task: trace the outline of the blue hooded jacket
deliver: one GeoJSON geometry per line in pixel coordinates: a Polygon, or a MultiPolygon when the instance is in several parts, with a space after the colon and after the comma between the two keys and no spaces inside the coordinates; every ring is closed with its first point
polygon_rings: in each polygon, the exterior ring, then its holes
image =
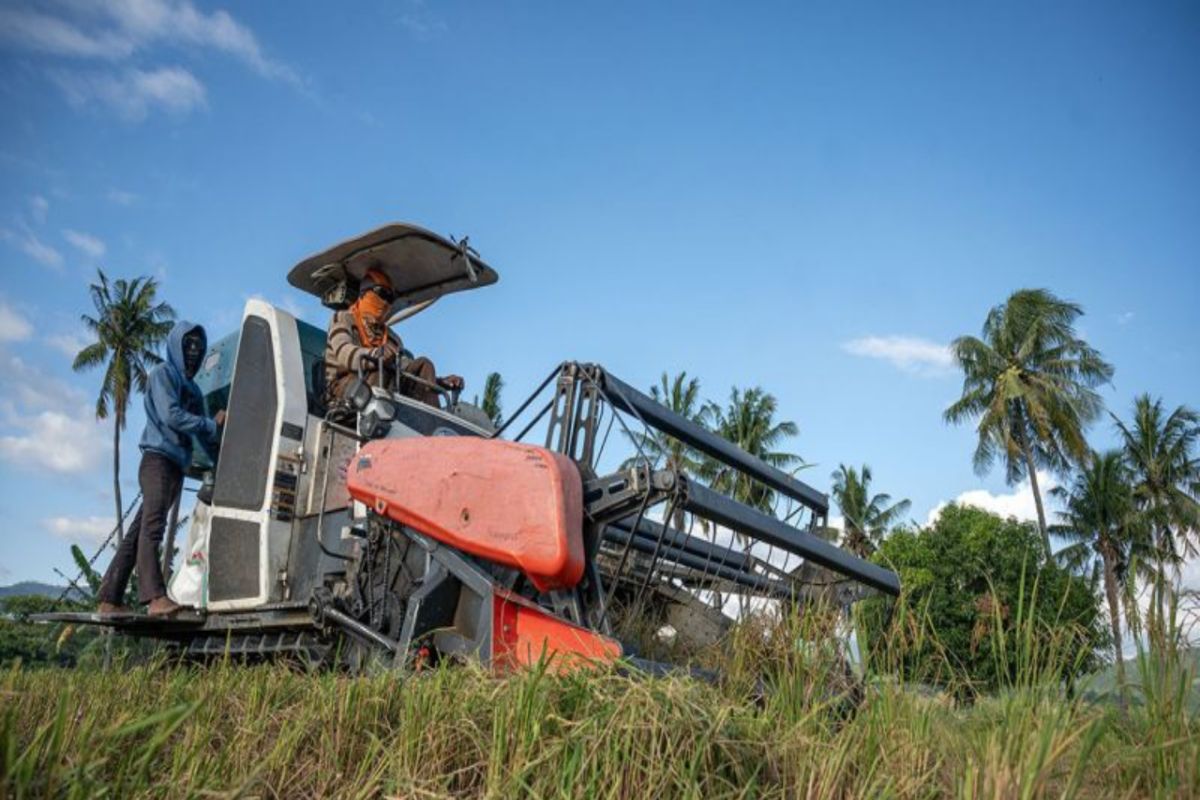
{"type": "Polygon", "coordinates": [[[140,443],[142,452],[151,451],[164,455],[185,471],[191,461],[192,436],[196,437],[215,462],[218,439],[217,427],[213,419],[206,415],[203,396],[197,384],[186,376],[183,351],[183,340],[186,334],[201,326],[187,321],[178,321],[168,335],[166,359],[150,370],[145,398],[146,425],[140,443]]]}

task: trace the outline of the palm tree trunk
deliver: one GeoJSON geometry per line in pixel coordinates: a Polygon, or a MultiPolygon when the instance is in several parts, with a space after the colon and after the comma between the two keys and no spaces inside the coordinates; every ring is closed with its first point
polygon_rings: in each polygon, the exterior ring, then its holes
{"type": "Polygon", "coordinates": [[[1130,574],[1126,576],[1126,582],[1121,591],[1125,620],[1132,637],[1136,640],[1141,637],[1142,629],[1141,613],[1137,600],[1137,575],[1130,574]]]}
{"type": "Polygon", "coordinates": [[[116,516],[116,543],[119,548],[124,535],[123,520],[123,508],[120,484],[120,464],[119,449],[121,425],[121,414],[116,414],[114,422],[113,458],[114,480],[114,492],[116,516]]]}
{"type": "MultiPolygon", "coordinates": [[[[1151,606],[1151,618],[1148,637],[1152,646],[1157,646],[1160,653],[1165,652],[1165,645],[1167,640],[1166,607],[1167,586],[1166,575],[1166,563],[1161,545],[1157,549],[1155,560],[1156,564],[1151,606]]],[[[1158,540],[1162,542],[1162,533],[1158,540]]]]}
{"type": "Polygon", "coordinates": [[[1033,457],[1032,450],[1025,437],[1021,435],[1020,439],[1022,451],[1024,457],[1034,499],[1038,522],[1039,530],[1042,535],[1047,559],[1052,554],[1050,538],[1048,532],[1042,499],[1036,473],[1036,468],[1033,457]]]}
{"type": "MultiPolygon", "coordinates": [[[[114,415],[113,467],[114,471],[114,493],[116,516],[116,542],[118,549],[124,536],[122,499],[120,488],[120,474],[119,441],[121,427],[121,417],[119,413],[114,415]]],[[[111,667],[112,661],[112,651],[113,631],[109,629],[104,632],[104,651],[102,669],[107,672],[111,667]]]]}
{"type": "Polygon", "coordinates": [[[1112,558],[1107,553],[1102,556],[1104,575],[1105,592],[1108,604],[1113,637],[1118,690],[1123,705],[1125,701],[1126,683],[1123,656],[1123,650],[1120,621],[1120,611],[1114,563],[1112,558]]]}

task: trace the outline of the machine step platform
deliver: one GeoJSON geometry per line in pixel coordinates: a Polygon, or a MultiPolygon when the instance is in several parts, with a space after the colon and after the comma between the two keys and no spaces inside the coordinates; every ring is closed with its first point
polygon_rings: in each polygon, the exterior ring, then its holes
{"type": "Polygon", "coordinates": [[[102,614],[94,612],[52,612],[30,615],[30,620],[37,622],[108,626],[123,629],[150,629],[157,630],[183,627],[192,628],[203,625],[207,616],[201,611],[185,610],[171,617],[154,617],[144,613],[132,612],[128,613],[102,614]]]}
{"type": "Polygon", "coordinates": [[[312,620],[306,603],[282,602],[263,606],[249,611],[239,612],[207,613],[196,609],[185,609],[171,618],[153,617],[143,613],[101,614],[94,612],[52,612],[30,615],[29,619],[34,622],[102,626],[132,635],[154,638],[168,638],[205,631],[261,630],[312,627],[312,620]]]}

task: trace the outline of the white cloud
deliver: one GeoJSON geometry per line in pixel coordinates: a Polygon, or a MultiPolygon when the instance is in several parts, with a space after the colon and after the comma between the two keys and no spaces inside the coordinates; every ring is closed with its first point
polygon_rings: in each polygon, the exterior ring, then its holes
{"type": "Polygon", "coordinates": [[[41,223],[45,221],[49,208],[49,202],[41,195],[35,195],[30,198],[30,211],[31,215],[36,222],[41,223]]]}
{"type": "Polygon", "coordinates": [[[6,416],[11,416],[30,409],[37,410],[46,408],[63,409],[83,400],[82,394],[28,365],[19,357],[0,349],[0,422],[6,416]]]}
{"type": "Polygon", "coordinates": [[[98,259],[104,256],[106,252],[106,245],[102,240],[90,234],[70,229],[64,229],[63,234],[67,241],[77,249],[92,259],[98,259]]]}
{"type": "Polygon", "coordinates": [[[0,10],[0,38],[17,47],[61,56],[76,57],[120,58],[133,54],[133,44],[129,39],[112,30],[90,34],[70,22],[33,9],[5,8],[0,10]]]}
{"type": "Polygon", "coordinates": [[[28,339],[32,332],[32,325],[27,319],[14,309],[0,301],[0,342],[9,342],[22,341],[28,339]]]}
{"type": "MultiPolygon", "coordinates": [[[[995,494],[983,489],[970,490],[960,494],[951,502],[964,506],[972,506],[986,510],[1006,518],[1013,517],[1022,521],[1037,521],[1036,507],[1030,482],[1026,480],[1018,484],[1011,493],[995,494]]],[[[1047,506],[1050,491],[1058,482],[1048,472],[1038,471],[1037,475],[1039,487],[1046,510],[1047,521],[1052,523],[1054,512],[1047,506]]],[[[932,525],[938,518],[948,502],[940,502],[928,513],[926,525],[932,525]]]]}
{"type": "Polygon", "coordinates": [[[162,110],[174,116],[182,116],[206,105],[206,91],[204,86],[194,75],[181,67],[162,67],[148,71],[132,68],[118,74],[103,72],[88,73],[60,71],[51,72],[51,77],[60,87],[71,104],[80,107],[98,104],[109,108],[128,121],[137,122],[145,118],[150,110],[162,110]]]}
{"type": "Polygon", "coordinates": [[[14,8],[0,9],[0,40],[13,47],[65,58],[88,58],[117,62],[161,44],[212,49],[238,59],[262,76],[298,85],[302,82],[292,68],[266,56],[253,32],[222,9],[207,13],[198,9],[188,0],[108,0],[104,2],[74,2],[61,5],[55,15],[39,10],[14,8]]]}
{"type": "Polygon", "coordinates": [[[1185,562],[1182,567],[1180,575],[1182,584],[1185,588],[1196,591],[1200,591],[1200,558],[1194,558],[1185,562]]]}
{"type": "Polygon", "coordinates": [[[41,520],[42,527],[54,536],[79,544],[92,544],[97,545],[105,541],[114,528],[113,516],[91,516],[81,517],[55,516],[41,520]]]}
{"type": "Polygon", "coordinates": [[[1125,311],[1119,314],[1118,313],[1116,320],[1119,325],[1124,326],[1131,322],[1135,317],[1135,312],[1131,311],[1125,311]]]}
{"type": "Polygon", "coordinates": [[[46,338],[46,343],[56,350],[62,353],[72,360],[89,342],[83,335],[77,333],[54,334],[46,338]]]}
{"type": "Polygon", "coordinates": [[[61,268],[64,260],[62,254],[53,247],[42,242],[31,230],[23,226],[20,233],[5,229],[0,231],[0,238],[13,244],[28,256],[42,265],[57,269],[61,268]]]}
{"type": "Polygon", "coordinates": [[[16,434],[0,436],[0,457],[20,467],[34,466],[58,473],[75,473],[87,471],[96,467],[105,444],[95,421],[84,406],[75,413],[67,414],[56,411],[45,411],[28,416],[13,417],[6,421],[10,426],[19,429],[16,434]]]}
{"type": "Polygon", "coordinates": [[[19,357],[0,351],[0,458],[22,468],[35,468],[62,474],[80,473],[96,468],[109,448],[109,431],[96,421],[93,408],[79,391],[27,364],[19,357]]]}
{"type": "Polygon", "coordinates": [[[217,10],[209,14],[199,11],[187,0],[120,0],[102,4],[117,26],[141,46],[157,41],[176,42],[212,48],[239,59],[263,76],[298,84],[300,80],[290,67],[266,57],[257,39],[251,30],[237,21],[224,10],[217,10]]]}
{"type": "Polygon", "coordinates": [[[948,374],[954,362],[948,346],[920,338],[895,335],[889,336],[865,336],[843,343],[842,349],[852,355],[883,360],[908,373],[925,376],[948,374]]]}

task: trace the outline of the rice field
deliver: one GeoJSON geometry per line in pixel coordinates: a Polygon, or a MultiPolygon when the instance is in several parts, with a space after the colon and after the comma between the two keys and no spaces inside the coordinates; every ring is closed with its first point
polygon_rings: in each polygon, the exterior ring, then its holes
{"type": "Polygon", "coordinates": [[[500,678],[468,665],[451,665],[409,674],[383,671],[356,676],[331,671],[312,673],[280,666],[181,666],[162,659],[104,670],[10,669],[0,677],[0,793],[7,797],[230,797],[743,798],[952,797],[979,798],[1096,797],[1200,797],[1200,726],[1188,706],[1196,679],[1194,661],[1171,651],[1138,657],[1136,700],[1124,705],[1052,679],[1049,662],[1066,654],[1031,652],[1009,687],[971,701],[882,674],[862,681],[849,679],[835,649],[800,643],[803,632],[788,623],[740,626],[718,652],[694,656],[721,673],[713,682],[683,676],[654,679],[611,669],[560,675],[544,667],[500,678]]]}

